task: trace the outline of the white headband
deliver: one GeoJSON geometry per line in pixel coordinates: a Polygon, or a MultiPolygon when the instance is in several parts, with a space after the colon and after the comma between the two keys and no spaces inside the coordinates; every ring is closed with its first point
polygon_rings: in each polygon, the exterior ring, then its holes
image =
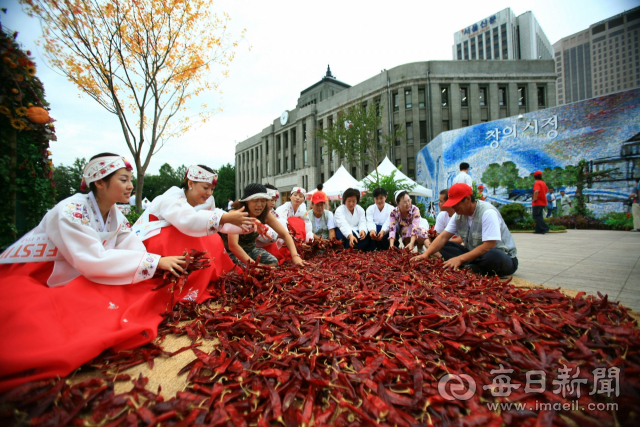
{"type": "Polygon", "coordinates": [[[211,184],[215,187],[217,184],[217,175],[214,171],[213,173],[206,170],[197,165],[192,165],[188,168],[186,176],[189,180],[197,182],[205,182],[211,184]]]}
{"type": "Polygon", "coordinates": [[[295,193],[303,193],[301,194],[306,195],[306,190],[304,188],[300,187],[294,187],[291,192],[292,194],[295,193]]]}
{"type": "Polygon", "coordinates": [[[98,157],[88,162],[84,169],[82,178],[81,189],[82,191],[86,191],[88,184],[102,179],[121,168],[125,168],[129,171],[132,171],[132,166],[123,156],[104,156],[102,157],[98,157]]]}
{"type": "Polygon", "coordinates": [[[394,200],[397,204],[397,198],[399,194],[403,192],[407,192],[408,195],[408,191],[403,189],[395,191],[394,196],[394,200]]]}
{"type": "Polygon", "coordinates": [[[264,199],[271,200],[272,196],[270,194],[266,193],[255,193],[242,199],[239,201],[244,202],[249,200],[260,199],[264,199]]]}
{"type": "Polygon", "coordinates": [[[271,196],[269,197],[279,199],[279,194],[278,190],[267,188],[267,193],[271,196]]]}

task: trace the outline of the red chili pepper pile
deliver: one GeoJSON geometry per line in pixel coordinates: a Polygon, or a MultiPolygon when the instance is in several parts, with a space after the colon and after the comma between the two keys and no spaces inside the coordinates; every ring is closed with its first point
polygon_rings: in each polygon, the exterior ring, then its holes
{"type": "MultiPolygon", "coordinates": [[[[520,289],[494,278],[480,277],[470,272],[444,270],[437,259],[411,266],[409,253],[398,250],[375,253],[327,250],[308,261],[307,268],[284,267],[273,269],[251,266],[243,274],[231,273],[211,286],[212,293],[226,308],[212,311],[207,304],[178,303],[161,326],[160,334],[187,334],[193,341],[217,338],[220,343],[210,354],[191,346],[197,358],[181,370],[188,373],[189,387],[168,400],[144,388],[145,378],[136,379],[132,392],[114,395],[112,381],[126,379],[112,376],[69,387],[63,380],[32,383],[0,396],[0,422],[24,419],[37,426],[98,424],[110,426],[151,425],[207,426],[286,425],[353,425],[562,426],[639,425],[640,410],[640,333],[625,308],[604,298],[586,297],[581,293],[572,299],[553,289],[520,289]],[[582,380],[578,411],[539,411],[535,402],[566,403],[576,399],[576,388],[564,394],[553,393],[560,368],[571,368],[571,380],[582,380]],[[438,392],[438,381],[446,374],[468,374],[477,384],[476,394],[467,400],[447,400],[438,392]],[[594,368],[620,368],[619,397],[590,393],[595,383],[594,368]],[[496,397],[482,385],[491,385],[499,366],[512,370],[510,384],[521,386],[506,397],[496,397]],[[526,371],[544,371],[546,388],[545,393],[525,393],[526,371]],[[487,403],[524,402],[526,409],[489,409],[487,403]],[[590,410],[587,406],[593,403],[617,402],[616,412],[590,410]]],[[[148,356],[136,360],[143,363],[155,347],[144,346],[148,356]]],[[[114,359],[109,366],[131,366],[132,359],[121,365],[114,359]]]]}

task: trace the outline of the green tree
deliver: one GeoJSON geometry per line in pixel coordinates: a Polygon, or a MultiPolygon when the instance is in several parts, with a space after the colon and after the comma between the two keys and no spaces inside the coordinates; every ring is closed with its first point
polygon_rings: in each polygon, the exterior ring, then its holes
{"type": "Polygon", "coordinates": [[[387,192],[387,202],[393,205],[395,205],[394,195],[397,190],[405,190],[410,191],[417,185],[410,183],[407,179],[396,180],[395,175],[397,171],[395,170],[389,175],[384,175],[380,174],[377,182],[375,181],[364,180],[364,185],[367,192],[360,200],[359,205],[366,210],[371,205],[375,203],[373,196],[373,191],[377,188],[384,188],[387,192]]]}
{"type": "Polygon", "coordinates": [[[381,129],[383,113],[383,105],[371,102],[365,107],[362,100],[358,103],[338,112],[337,117],[333,125],[316,130],[315,134],[322,142],[323,147],[329,152],[333,151],[348,162],[353,163],[362,171],[365,161],[373,165],[376,173],[377,183],[383,176],[377,177],[377,167],[387,154],[393,142],[404,138],[405,132],[400,126],[396,128],[393,136],[381,129]]]}
{"type": "Polygon", "coordinates": [[[495,190],[500,184],[500,173],[501,165],[495,163],[490,164],[482,175],[482,182],[487,183],[485,184],[493,189],[493,193],[495,196],[495,190]]]}
{"type": "Polygon", "coordinates": [[[172,187],[175,186],[179,187],[183,180],[187,168],[183,165],[174,170],[167,162],[159,168],[159,175],[147,175],[145,178],[145,184],[142,198],[136,198],[141,200],[145,198],[145,197],[151,201],[156,197],[162,194],[172,187]]]}
{"type": "Polygon", "coordinates": [[[576,166],[572,165],[567,165],[564,170],[563,175],[563,185],[566,186],[575,186],[577,182],[577,170],[576,166]]]}
{"type": "Polygon", "coordinates": [[[228,163],[222,166],[218,171],[218,182],[213,194],[217,208],[227,208],[228,198],[235,200],[235,190],[236,186],[235,171],[235,166],[228,163]]]}
{"type": "Polygon", "coordinates": [[[507,190],[511,190],[515,188],[515,183],[518,177],[519,171],[516,165],[513,161],[504,162],[500,168],[499,176],[500,180],[500,185],[507,188],[507,190]]]}
{"type": "Polygon", "coordinates": [[[59,202],[67,198],[76,193],[81,191],[80,188],[82,180],[82,173],[87,162],[85,158],[76,158],[72,166],[67,166],[61,165],[54,168],[53,175],[53,181],[55,182],[56,190],[56,202],[59,202]]]}
{"type": "Polygon", "coordinates": [[[515,181],[515,188],[523,190],[528,189],[532,189],[534,184],[534,179],[532,173],[531,175],[524,177],[517,177],[515,181]]]}

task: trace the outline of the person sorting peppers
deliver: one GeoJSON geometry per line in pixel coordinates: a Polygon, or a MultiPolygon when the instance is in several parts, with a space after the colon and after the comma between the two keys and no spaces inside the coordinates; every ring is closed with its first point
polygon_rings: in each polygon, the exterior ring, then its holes
{"type": "Polygon", "coordinates": [[[455,212],[444,231],[434,240],[425,253],[413,258],[413,262],[421,260],[439,252],[445,260],[444,266],[448,268],[455,268],[468,267],[477,274],[486,275],[491,275],[495,274],[501,277],[512,275],[518,268],[517,251],[513,238],[499,212],[494,206],[489,203],[475,199],[472,188],[462,182],[451,186],[448,193],[448,200],[441,206],[446,207],[451,206],[455,212]],[[449,241],[455,235],[461,236],[465,246],[449,241]]]}

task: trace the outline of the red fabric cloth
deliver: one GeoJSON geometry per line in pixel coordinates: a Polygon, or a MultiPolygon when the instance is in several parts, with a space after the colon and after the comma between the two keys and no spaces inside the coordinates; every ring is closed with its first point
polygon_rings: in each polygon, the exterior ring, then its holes
{"type": "Polygon", "coordinates": [[[546,195],[548,191],[547,185],[544,181],[540,180],[536,180],[533,187],[534,194],[537,189],[539,191],[537,199],[532,200],[532,206],[542,206],[547,207],[547,200],[546,195]]]}
{"type": "MultiPolygon", "coordinates": [[[[53,267],[53,262],[0,265],[0,321],[2,342],[0,346],[0,393],[26,382],[66,375],[111,347],[116,351],[133,349],[151,341],[157,336],[157,328],[171,300],[171,295],[164,289],[152,291],[155,286],[161,284],[161,279],[152,279],[133,284],[119,286],[97,284],[81,276],[62,287],[50,288],[45,284],[53,267]]],[[[180,255],[186,249],[208,250],[213,258],[212,267],[192,273],[183,291],[174,300],[185,299],[202,302],[210,298],[205,287],[223,271],[234,268],[218,235],[199,238],[186,236],[173,227],[166,227],[160,234],[145,241],[149,252],[164,255],[180,255]]]]}
{"type": "MultiPolygon", "coordinates": [[[[270,245],[263,248],[273,255],[278,259],[278,264],[281,265],[284,261],[292,259],[290,252],[286,246],[279,249],[275,243],[270,245]]],[[[303,240],[306,238],[306,231],[305,224],[303,219],[298,217],[289,217],[288,220],[289,225],[292,227],[294,233],[293,235],[303,240]]]]}

